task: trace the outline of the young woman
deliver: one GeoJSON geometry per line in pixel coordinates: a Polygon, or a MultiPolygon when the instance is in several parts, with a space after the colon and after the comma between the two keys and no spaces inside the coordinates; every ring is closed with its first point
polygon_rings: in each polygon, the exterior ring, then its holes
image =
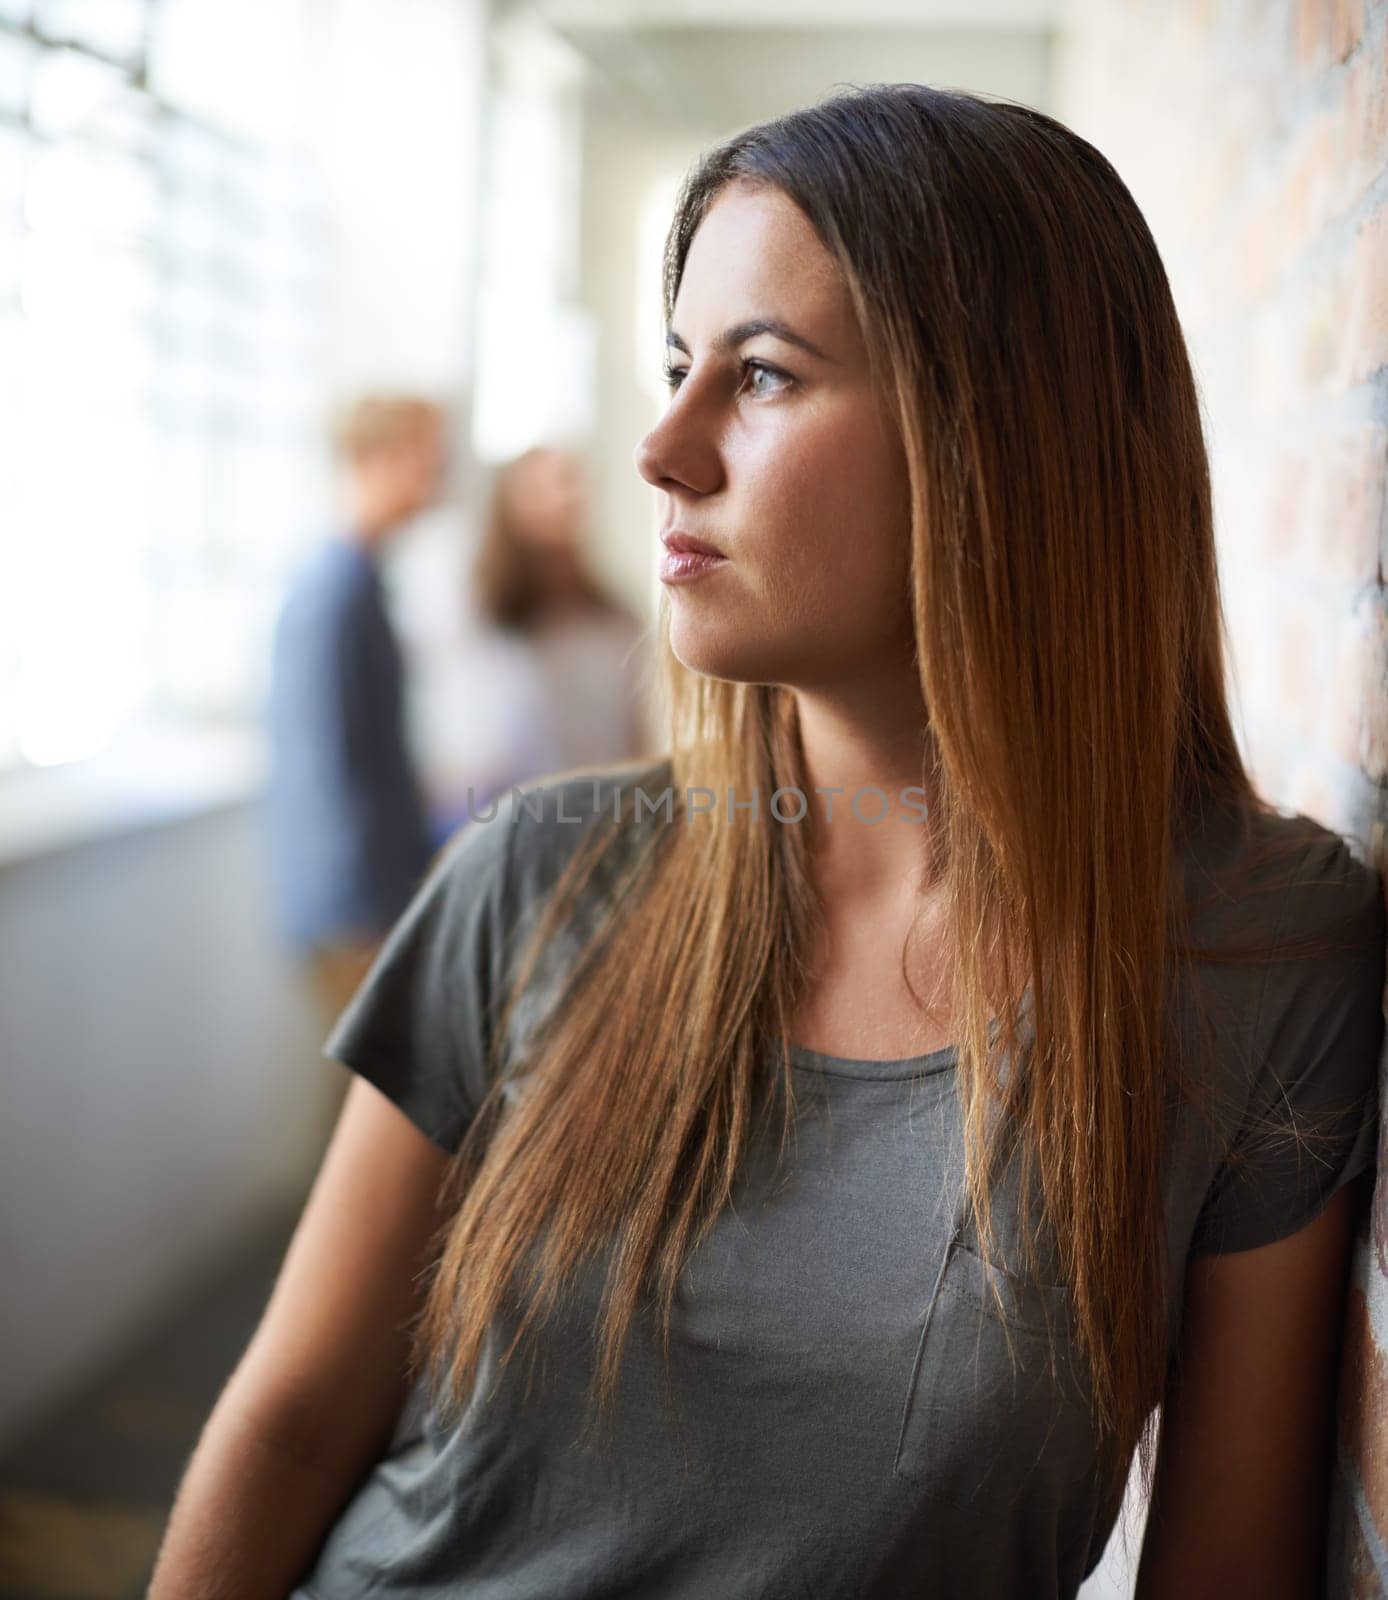
{"type": "Polygon", "coordinates": [[[1105,1547],[1135,1451],[1152,1492],[1140,1597],[1318,1595],[1338,1341],[1356,1180],[1374,1161],[1385,925],[1380,878],[1334,833],[1257,798],[1229,727],[1206,459],[1192,374],[1155,245],[1126,188],[1095,149],[1035,110],[909,84],[857,89],[738,135],[703,158],[683,189],[669,239],[665,301],[672,397],[635,459],[660,494],[668,755],[654,763],[551,778],[469,825],[437,863],[326,1046],[358,1075],[267,1311],[188,1468],[151,1596],[175,1595],[838,1598],[1072,1596],[1105,1547]]]}
{"type": "Polygon", "coordinates": [[[649,630],[593,575],[587,556],[588,497],[585,468],[576,453],[555,444],[530,448],[500,466],[490,488],[487,510],[463,608],[470,622],[437,692],[448,705],[457,748],[435,784],[435,811],[453,831],[513,785],[581,765],[622,763],[655,750],[652,720],[653,655],[649,630]]]}
{"type": "Polygon", "coordinates": [[[478,616],[498,634],[518,643],[540,689],[542,727],[520,730],[530,749],[549,752],[544,766],[511,775],[524,778],[593,763],[620,763],[650,748],[641,694],[651,673],[644,628],[591,571],[586,553],[588,506],[586,474],[579,456],[555,446],[536,446],[505,464],[496,475],[488,518],[472,576],[478,616]]]}

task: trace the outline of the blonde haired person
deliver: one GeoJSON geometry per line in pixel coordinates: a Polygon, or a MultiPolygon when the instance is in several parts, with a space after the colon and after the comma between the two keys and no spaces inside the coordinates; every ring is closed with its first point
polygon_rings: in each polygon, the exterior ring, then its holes
{"type": "Polygon", "coordinates": [[[1373,1163],[1385,930],[1381,880],[1336,833],[1260,800],[1238,754],[1227,709],[1210,494],[1196,389],[1164,271],[1143,217],[1107,160],[1057,121],[1021,105],[904,83],[848,91],[724,141],[689,174],[669,235],[665,296],[671,399],[635,459],[660,494],[668,750],[659,760],[549,778],[463,830],[401,920],[327,1046],[358,1076],[269,1307],[190,1464],[152,1593],[255,1596],[758,1597],[1072,1597],[1106,1544],[1135,1448],[1155,1491],[1137,1588],[1142,1600],[1319,1594],[1335,1368],[1355,1189],[1373,1163]]]}
{"type": "Polygon", "coordinates": [[[379,571],[382,553],[438,495],[445,467],[445,412],[427,397],[382,391],[361,395],[343,409],[332,427],[341,474],[342,508],[336,525],[307,552],[292,575],[276,621],[266,721],[272,759],[265,814],[279,918],[286,944],[303,963],[332,1016],[342,1009],[428,868],[435,844],[406,729],[404,670],[379,571]]]}

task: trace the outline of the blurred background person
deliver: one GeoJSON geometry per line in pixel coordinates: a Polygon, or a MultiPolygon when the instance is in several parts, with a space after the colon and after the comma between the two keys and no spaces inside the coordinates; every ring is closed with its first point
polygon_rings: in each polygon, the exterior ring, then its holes
{"type": "Polygon", "coordinates": [[[275,627],[267,723],[271,749],[271,773],[266,800],[270,854],[283,933],[292,950],[306,963],[326,1012],[340,1012],[426,869],[435,844],[407,736],[402,657],[388,614],[379,563],[384,547],[437,499],[445,468],[444,415],[436,404],[415,396],[376,394],[358,399],[342,416],[336,441],[345,476],[342,524],[312,550],[294,574],[275,627]]]}
{"type": "Polygon", "coordinates": [[[441,800],[444,827],[463,820],[470,810],[486,809],[489,799],[510,785],[544,773],[633,756],[648,747],[647,689],[651,672],[644,625],[593,574],[586,555],[589,511],[588,481],[583,462],[575,452],[555,445],[536,445],[507,462],[496,472],[486,519],[472,572],[471,609],[488,642],[490,665],[485,694],[504,714],[508,730],[500,767],[441,800]]]}

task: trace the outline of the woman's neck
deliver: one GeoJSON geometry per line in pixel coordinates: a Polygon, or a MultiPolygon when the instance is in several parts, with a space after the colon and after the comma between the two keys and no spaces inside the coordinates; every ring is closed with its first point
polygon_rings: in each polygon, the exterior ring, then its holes
{"type": "Polygon", "coordinates": [[[797,692],[800,736],[808,785],[806,822],[811,828],[811,871],[826,903],[847,899],[859,902],[879,897],[898,902],[905,882],[915,882],[924,894],[933,875],[928,870],[936,820],[936,795],[928,788],[929,725],[916,683],[898,684],[894,693],[879,677],[861,689],[835,694],[797,692]]]}

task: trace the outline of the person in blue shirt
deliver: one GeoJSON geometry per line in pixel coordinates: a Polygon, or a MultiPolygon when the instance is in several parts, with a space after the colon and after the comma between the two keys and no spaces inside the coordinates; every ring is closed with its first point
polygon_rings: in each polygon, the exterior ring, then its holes
{"type": "Polygon", "coordinates": [[[371,395],[358,400],[345,414],[336,440],[345,470],[347,516],[342,525],[309,552],[290,582],[275,627],[267,722],[271,751],[271,775],[266,802],[270,856],[282,933],[295,955],[306,962],[334,1011],[344,1005],[427,869],[435,843],[412,761],[405,728],[402,658],[387,612],[378,561],[382,549],[438,496],[445,465],[444,416],[434,403],[410,396],[371,395]]]}

